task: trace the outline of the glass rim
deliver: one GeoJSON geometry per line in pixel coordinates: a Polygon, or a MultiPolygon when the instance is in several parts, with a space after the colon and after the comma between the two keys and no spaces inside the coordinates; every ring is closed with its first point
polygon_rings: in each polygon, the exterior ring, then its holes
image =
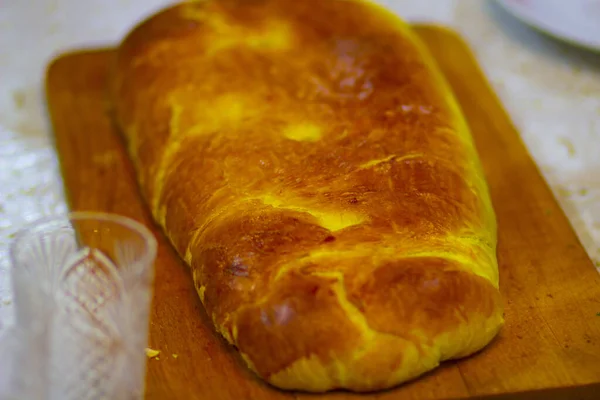
{"type": "Polygon", "coordinates": [[[144,245],[144,250],[140,258],[143,263],[147,265],[151,264],[157,255],[157,239],[150,229],[140,222],[132,218],[120,214],[114,213],[94,211],[75,211],[64,213],[51,215],[36,219],[23,225],[16,233],[9,246],[9,256],[11,264],[11,270],[15,267],[17,247],[23,240],[37,228],[49,223],[61,221],[89,221],[108,222],[123,226],[138,234],[143,239],[144,245]]]}

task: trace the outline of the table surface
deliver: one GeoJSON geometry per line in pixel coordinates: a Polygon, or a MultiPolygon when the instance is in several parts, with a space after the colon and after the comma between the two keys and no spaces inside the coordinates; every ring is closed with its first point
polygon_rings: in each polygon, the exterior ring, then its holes
{"type": "MultiPolygon", "coordinates": [[[[493,0],[379,0],[409,21],[439,22],[451,26],[462,34],[471,46],[489,79],[520,132],[525,143],[566,213],[591,258],[600,266],[600,173],[600,157],[595,157],[600,144],[600,55],[574,48],[542,35],[518,22],[499,7],[493,0]]],[[[43,85],[45,67],[52,57],[70,49],[104,45],[117,42],[135,22],[173,1],[165,0],[112,0],[109,7],[105,0],[30,0],[4,2],[0,8],[0,160],[0,332],[12,319],[12,294],[10,289],[8,246],[15,232],[25,224],[46,215],[66,211],[62,184],[45,109],[43,85]]]]}

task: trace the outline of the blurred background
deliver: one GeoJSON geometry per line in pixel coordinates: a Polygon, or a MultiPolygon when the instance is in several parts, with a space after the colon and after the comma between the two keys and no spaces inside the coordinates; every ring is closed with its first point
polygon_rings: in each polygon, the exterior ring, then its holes
{"type": "MultiPolygon", "coordinates": [[[[379,0],[383,4],[411,22],[445,24],[460,32],[470,45],[492,85],[521,134],[523,139],[568,216],[592,259],[600,266],[600,80],[600,47],[595,49],[593,20],[600,26],[600,8],[598,0],[577,1],[525,0],[506,1],[486,0],[379,0]],[[540,32],[538,28],[553,33],[558,39],[540,32]]],[[[11,318],[11,292],[8,278],[6,250],[13,233],[25,223],[47,214],[65,211],[61,182],[46,116],[43,85],[45,67],[53,56],[70,49],[115,44],[138,20],[173,2],[166,0],[2,0],[0,4],[0,327],[11,318]]]]}

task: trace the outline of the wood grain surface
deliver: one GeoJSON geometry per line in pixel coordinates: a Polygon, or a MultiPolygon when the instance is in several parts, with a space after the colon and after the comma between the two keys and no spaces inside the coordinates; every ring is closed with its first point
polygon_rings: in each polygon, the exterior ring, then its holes
{"type": "Polygon", "coordinates": [[[132,168],[120,138],[107,113],[106,91],[111,49],[84,50],[63,55],[50,64],[47,74],[47,99],[68,198],[72,210],[92,210],[119,213],[141,221],[153,228],[159,240],[159,248],[149,341],[151,347],[161,351],[158,359],[148,359],[147,399],[208,399],[212,400],[269,399],[422,399],[488,398],[549,399],[597,399],[600,386],[600,277],[528,153],[465,43],[453,32],[439,27],[422,25],[414,27],[429,47],[456,94],[473,132],[485,169],[499,223],[499,257],[501,288],[506,304],[506,325],[499,337],[485,350],[465,360],[447,363],[420,379],[390,391],[360,395],[342,392],[314,395],[279,391],[258,381],[240,362],[235,351],[215,334],[194,289],[189,271],[153,223],[139,195],[132,168]]]}

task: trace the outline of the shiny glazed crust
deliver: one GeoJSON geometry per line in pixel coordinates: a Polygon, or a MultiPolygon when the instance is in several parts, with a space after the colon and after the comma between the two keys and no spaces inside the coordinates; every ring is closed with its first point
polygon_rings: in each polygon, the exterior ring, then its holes
{"type": "Polygon", "coordinates": [[[196,288],[218,331],[237,348],[251,370],[278,388],[323,391],[338,388],[366,391],[388,388],[435,368],[441,361],[470,355],[491,342],[503,323],[496,256],[496,222],[486,183],[472,139],[454,98],[422,45],[404,22],[375,5],[359,0],[208,0],[174,6],[146,20],[129,35],[119,48],[113,84],[113,108],[136,168],[141,190],[157,222],[192,270],[196,288]]]}

